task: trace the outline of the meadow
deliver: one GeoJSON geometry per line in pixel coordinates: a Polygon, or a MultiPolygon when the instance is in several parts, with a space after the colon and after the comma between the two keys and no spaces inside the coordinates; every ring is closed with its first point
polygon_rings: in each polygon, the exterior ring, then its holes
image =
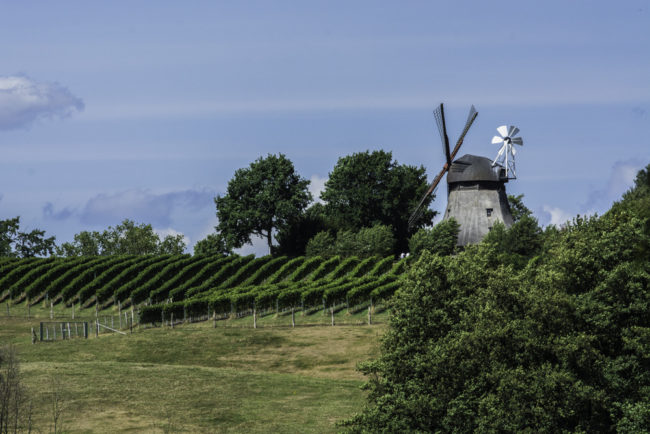
{"type": "MultiPolygon", "coordinates": [[[[62,408],[60,424],[66,432],[334,432],[337,422],[361,410],[364,402],[363,377],[356,369],[357,363],[378,356],[380,339],[386,328],[387,312],[378,308],[371,325],[367,325],[367,310],[361,308],[357,313],[341,309],[334,315],[336,326],[332,327],[330,314],[319,310],[295,313],[296,327],[291,327],[290,313],[268,314],[257,319],[257,329],[252,329],[252,317],[217,321],[215,329],[212,321],[179,324],[174,327],[138,327],[125,336],[113,333],[63,341],[30,343],[31,326],[38,330],[39,321],[49,321],[51,310],[42,303],[31,307],[28,314],[25,303],[9,307],[9,317],[5,303],[0,314],[0,343],[14,345],[17,351],[24,385],[33,404],[33,421],[37,432],[50,432],[53,419],[52,405],[56,401],[62,408]]],[[[55,321],[70,320],[72,310],[62,303],[54,306],[55,321]]],[[[76,318],[94,319],[94,308],[76,311],[76,318]]],[[[99,313],[99,317],[114,314],[115,306],[99,313]]]]}

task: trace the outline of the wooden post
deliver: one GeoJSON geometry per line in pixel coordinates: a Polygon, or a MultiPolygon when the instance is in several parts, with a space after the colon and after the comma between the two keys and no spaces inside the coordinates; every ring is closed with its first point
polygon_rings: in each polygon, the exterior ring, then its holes
{"type": "Polygon", "coordinates": [[[134,321],[134,308],[132,300],[131,303],[131,331],[132,333],[132,329],[134,321]]]}
{"type": "Polygon", "coordinates": [[[331,320],[331,325],[333,326],[335,325],[334,314],[333,305],[331,308],[330,306],[331,320]]]}
{"type": "Polygon", "coordinates": [[[99,330],[99,322],[97,318],[96,317],[95,324],[96,322],[95,327],[95,332],[96,338],[98,338],[99,330]]]}
{"type": "Polygon", "coordinates": [[[74,321],[75,317],[75,303],[73,300],[72,307],[72,318],[74,321]]]}
{"type": "Polygon", "coordinates": [[[216,310],[213,310],[213,328],[216,328],[216,310]]]}
{"type": "Polygon", "coordinates": [[[43,322],[40,322],[39,330],[40,332],[40,341],[43,341],[43,322]]]}
{"type": "Polygon", "coordinates": [[[291,311],[292,327],[293,328],[295,328],[295,318],[294,311],[295,309],[293,305],[292,304],[291,311]]]}
{"type": "Polygon", "coordinates": [[[50,341],[49,340],[49,326],[46,325],[46,340],[50,341]]]}
{"type": "Polygon", "coordinates": [[[6,304],[6,310],[8,318],[10,316],[9,301],[7,301],[6,304]]]}
{"type": "Polygon", "coordinates": [[[118,301],[118,308],[119,324],[119,328],[122,329],[122,324],[121,307],[121,303],[122,302],[118,301]]]}
{"type": "Polygon", "coordinates": [[[61,335],[62,340],[65,340],[65,334],[64,329],[65,331],[63,323],[60,323],[61,335]]]}
{"type": "Polygon", "coordinates": [[[71,337],[71,332],[70,323],[68,321],[67,325],[68,337],[69,340],[71,337]]]}
{"type": "Polygon", "coordinates": [[[372,323],[372,319],[371,306],[369,306],[368,309],[368,324],[371,325],[372,323]]]}
{"type": "Polygon", "coordinates": [[[172,310],[171,317],[171,327],[173,330],[174,326],[174,315],[172,310]]]}
{"type": "Polygon", "coordinates": [[[111,328],[114,328],[114,317],[115,316],[111,315],[111,328]]]}
{"type": "Polygon", "coordinates": [[[254,320],[253,326],[255,330],[257,327],[257,318],[256,309],[254,306],[253,311],[253,322],[254,320]]]}
{"type": "Polygon", "coordinates": [[[53,319],[53,304],[54,303],[50,302],[50,319],[53,319]]]}

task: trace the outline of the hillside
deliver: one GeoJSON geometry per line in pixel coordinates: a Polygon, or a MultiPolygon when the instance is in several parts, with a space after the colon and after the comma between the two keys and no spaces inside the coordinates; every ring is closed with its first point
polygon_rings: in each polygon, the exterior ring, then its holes
{"type": "MultiPolygon", "coordinates": [[[[362,376],[355,368],[358,362],[377,357],[379,340],[385,329],[386,313],[377,313],[375,325],[355,325],[364,323],[366,313],[348,314],[344,309],[335,315],[337,326],[299,326],[303,323],[329,324],[330,317],[319,312],[297,318],[298,327],[291,329],[288,316],[271,314],[260,318],[259,328],[253,331],[250,317],[220,321],[214,330],[211,322],[200,322],[174,327],[136,328],[132,335],[103,334],[96,338],[30,344],[30,329],[43,320],[49,320],[49,309],[33,306],[28,320],[25,304],[10,307],[10,318],[4,309],[0,318],[0,342],[15,344],[19,355],[24,383],[34,404],[34,424],[40,431],[47,431],[51,420],[52,389],[57,389],[64,405],[62,419],[65,432],[336,432],[335,422],[350,416],[361,409],[363,401],[362,376]]],[[[69,319],[71,310],[60,303],[54,310],[55,320],[69,319]]],[[[77,318],[94,318],[94,308],[77,312],[77,318]]],[[[110,309],[99,313],[102,317],[111,313],[110,309]]]]}

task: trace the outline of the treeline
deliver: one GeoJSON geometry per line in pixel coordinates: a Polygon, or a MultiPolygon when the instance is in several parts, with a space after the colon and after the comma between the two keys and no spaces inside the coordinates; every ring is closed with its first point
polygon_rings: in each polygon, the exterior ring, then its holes
{"type": "Polygon", "coordinates": [[[379,360],[365,364],[361,370],[369,376],[368,408],[345,424],[351,432],[647,432],[650,425],[650,237],[650,165],[638,173],[634,187],[603,216],[577,217],[564,227],[539,230],[526,212],[518,214],[519,222],[509,229],[495,227],[482,243],[451,256],[442,256],[425,251],[409,270],[398,293],[392,300],[392,315],[379,360]]]}

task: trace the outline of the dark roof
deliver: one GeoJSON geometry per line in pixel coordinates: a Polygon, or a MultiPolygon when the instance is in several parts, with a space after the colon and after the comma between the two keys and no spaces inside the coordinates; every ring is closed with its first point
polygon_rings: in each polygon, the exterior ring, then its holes
{"type": "Polygon", "coordinates": [[[492,161],[485,157],[466,154],[460,158],[452,162],[452,165],[448,173],[447,178],[447,183],[466,182],[491,181],[495,182],[505,181],[505,174],[500,178],[500,166],[492,167],[492,161]]]}

